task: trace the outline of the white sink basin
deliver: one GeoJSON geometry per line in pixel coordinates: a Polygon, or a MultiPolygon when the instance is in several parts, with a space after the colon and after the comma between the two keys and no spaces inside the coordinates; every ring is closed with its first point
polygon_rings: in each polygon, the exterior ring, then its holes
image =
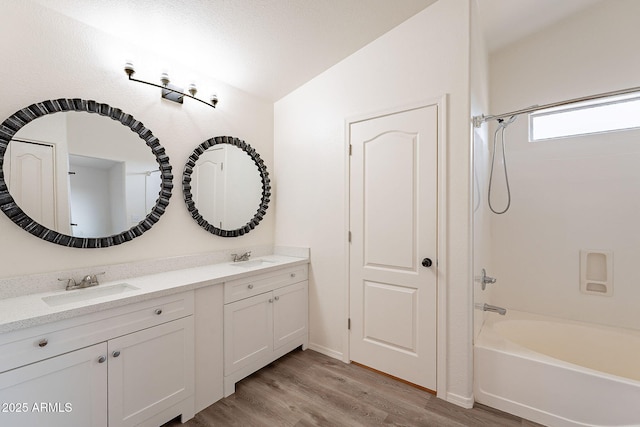
{"type": "Polygon", "coordinates": [[[42,297],[42,299],[48,306],[57,306],[72,303],[91,300],[95,298],[119,294],[140,289],[136,287],[125,283],[103,286],[99,285],[94,287],[70,291],[66,291],[63,293],[42,297]]]}
{"type": "Polygon", "coordinates": [[[249,269],[250,268],[265,266],[272,265],[275,261],[264,259],[256,259],[252,260],[237,262],[232,262],[230,265],[241,268],[249,269]]]}

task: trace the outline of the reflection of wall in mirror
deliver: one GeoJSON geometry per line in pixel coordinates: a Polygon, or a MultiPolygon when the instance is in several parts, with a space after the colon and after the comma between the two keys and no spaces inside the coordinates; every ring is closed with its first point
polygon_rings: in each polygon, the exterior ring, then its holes
{"type": "Polygon", "coordinates": [[[142,221],[151,210],[159,196],[161,180],[156,160],[149,148],[139,136],[126,127],[115,121],[93,114],[78,112],[69,112],[67,120],[69,131],[69,152],[76,154],[101,158],[125,163],[125,195],[122,204],[127,207],[124,220],[118,219],[121,228],[117,229],[116,233],[130,228],[142,221]]]}
{"type": "Polygon", "coordinates": [[[228,144],[218,144],[206,150],[198,159],[192,181],[192,193],[194,202],[199,212],[208,223],[222,230],[235,230],[244,226],[252,219],[261,203],[262,193],[261,180],[257,166],[248,154],[236,146],[228,144]]]}
{"type": "MultiPolygon", "coordinates": [[[[158,170],[158,164],[150,149],[138,135],[118,122],[96,114],[70,111],[42,116],[21,128],[13,138],[52,145],[54,149],[55,176],[46,178],[55,184],[55,197],[56,221],[38,220],[37,210],[17,200],[18,205],[29,215],[42,224],[61,233],[81,237],[101,237],[116,234],[128,229],[142,221],[154,206],[159,194],[161,180],[159,172],[149,173],[158,170]],[[69,159],[73,154],[97,162],[101,159],[108,163],[121,165],[110,173],[109,185],[105,184],[98,171],[82,170],[85,179],[92,182],[83,182],[77,187],[82,178],[69,175],[69,159]],[[73,187],[83,192],[77,196],[69,193],[73,187]],[[93,187],[92,192],[84,187],[93,187]],[[98,188],[105,194],[98,194],[98,188]],[[99,211],[95,206],[103,206],[99,211]],[[70,223],[78,224],[71,228],[70,223]],[[106,199],[109,205],[103,204],[106,199]]],[[[37,173],[27,179],[33,182],[37,173]]],[[[71,171],[79,172],[75,164],[71,171]]],[[[11,144],[18,145],[13,140],[11,144]]]]}

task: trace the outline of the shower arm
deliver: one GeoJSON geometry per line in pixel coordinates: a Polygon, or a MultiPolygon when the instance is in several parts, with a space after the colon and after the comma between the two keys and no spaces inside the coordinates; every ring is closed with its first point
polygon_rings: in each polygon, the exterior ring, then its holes
{"type": "Polygon", "coordinates": [[[613,96],[622,95],[636,92],[640,92],[640,86],[636,87],[613,91],[592,95],[541,105],[535,105],[525,108],[507,113],[496,115],[481,115],[472,117],[472,122],[475,128],[480,128],[484,122],[492,120],[497,120],[541,110],[575,103],[585,101],[603,98],[613,96]]]}

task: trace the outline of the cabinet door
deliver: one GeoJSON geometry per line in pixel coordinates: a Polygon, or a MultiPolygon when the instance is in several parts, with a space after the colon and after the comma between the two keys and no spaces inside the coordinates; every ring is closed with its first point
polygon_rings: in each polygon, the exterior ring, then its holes
{"type": "Polygon", "coordinates": [[[194,382],[193,317],[189,316],[108,341],[109,353],[109,427],[133,426],[138,424],[192,395],[194,390],[194,382]]]}
{"type": "Polygon", "coordinates": [[[273,291],[274,299],[273,330],[274,328],[274,350],[282,346],[303,336],[308,333],[308,282],[304,281],[296,284],[287,286],[273,291]]]}
{"type": "Polygon", "coordinates": [[[273,317],[273,294],[268,292],[228,304],[224,308],[224,341],[225,363],[225,375],[228,375],[255,362],[270,355],[273,350],[273,331],[272,327],[273,317]]]}
{"type": "Polygon", "coordinates": [[[0,374],[0,426],[31,427],[36,426],[59,427],[80,426],[107,427],[107,343],[102,343],[51,358],[0,374]]]}

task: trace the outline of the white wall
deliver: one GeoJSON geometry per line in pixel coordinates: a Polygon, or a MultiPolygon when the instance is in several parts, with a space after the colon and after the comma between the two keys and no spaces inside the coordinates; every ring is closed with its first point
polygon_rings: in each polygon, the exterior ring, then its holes
{"type": "MultiPolygon", "coordinates": [[[[494,303],[510,308],[581,320],[639,329],[640,272],[637,268],[640,248],[640,131],[623,132],[534,143],[527,143],[527,116],[522,116],[507,131],[508,168],[513,198],[511,211],[501,216],[492,216],[493,238],[493,254],[498,282],[492,299],[494,303]],[[581,249],[611,250],[614,254],[614,295],[610,297],[586,295],[579,292],[579,253],[581,249]]],[[[535,104],[540,104],[637,86],[640,63],[637,42],[640,38],[640,2],[633,0],[608,0],[493,55],[491,59],[491,113],[501,113],[535,104]]]]}
{"type": "MultiPolygon", "coordinates": [[[[479,280],[482,269],[486,269],[488,275],[492,275],[490,215],[488,209],[486,194],[488,179],[488,171],[489,159],[487,124],[479,128],[472,128],[471,140],[473,149],[472,203],[473,213],[473,272],[474,276],[473,293],[474,304],[481,304],[490,301],[491,287],[482,290],[479,280]]],[[[487,114],[489,106],[489,59],[480,22],[477,0],[472,1],[471,28],[470,77],[470,88],[471,116],[477,116],[487,114]]],[[[484,318],[484,312],[473,309],[474,339],[479,332],[484,318]]]]}
{"type": "Polygon", "coordinates": [[[448,364],[448,399],[469,405],[471,393],[471,327],[470,202],[469,95],[469,1],[441,0],[434,4],[282,99],[275,104],[275,127],[276,243],[280,245],[307,246],[311,248],[310,293],[310,341],[313,348],[340,358],[346,351],[347,273],[347,154],[345,136],[345,120],[353,116],[376,112],[449,95],[447,136],[448,176],[448,228],[447,241],[449,317],[448,360],[438,362],[448,364]]]}
{"type": "Polygon", "coordinates": [[[218,237],[206,232],[192,220],[184,204],[181,188],[181,177],[184,164],[192,150],[203,141],[216,135],[232,135],[243,139],[257,149],[271,171],[273,163],[273,105],[220,82],[212,81],[195,70],[186,69],[137,47],[130,41],[118,39],[26,0],[18,2],[4,1],[0,6],[0,45],[4,58],[0,73],[2,84],[2,101],[0,112],[2,120],[20,109],[33,103],[56,98],[83,98],[109,104],[131,114],[153,132],[165,148],[173,167],[174,187],[170,205],[158,223],[142,236],[124,244],[109,248],[86,250],[67,248],[40,240],[18,227],[5,215],[0,215],[0,278],[101,265],[262,245],[273,244],[274,214],[272,205],[260,226],[245,236],[229,239],[218,237]],[[129,59],[135,60],[139,78],[156,81],[164,69],[168,70],[177,84],[188,84],[187,78],[194,78],[205,97],[209,88],[217,91],[220,101],[216,110],[189,99],[180,105],[160,99],[160,89],[128,81],[122,66],[129,59]]]}

